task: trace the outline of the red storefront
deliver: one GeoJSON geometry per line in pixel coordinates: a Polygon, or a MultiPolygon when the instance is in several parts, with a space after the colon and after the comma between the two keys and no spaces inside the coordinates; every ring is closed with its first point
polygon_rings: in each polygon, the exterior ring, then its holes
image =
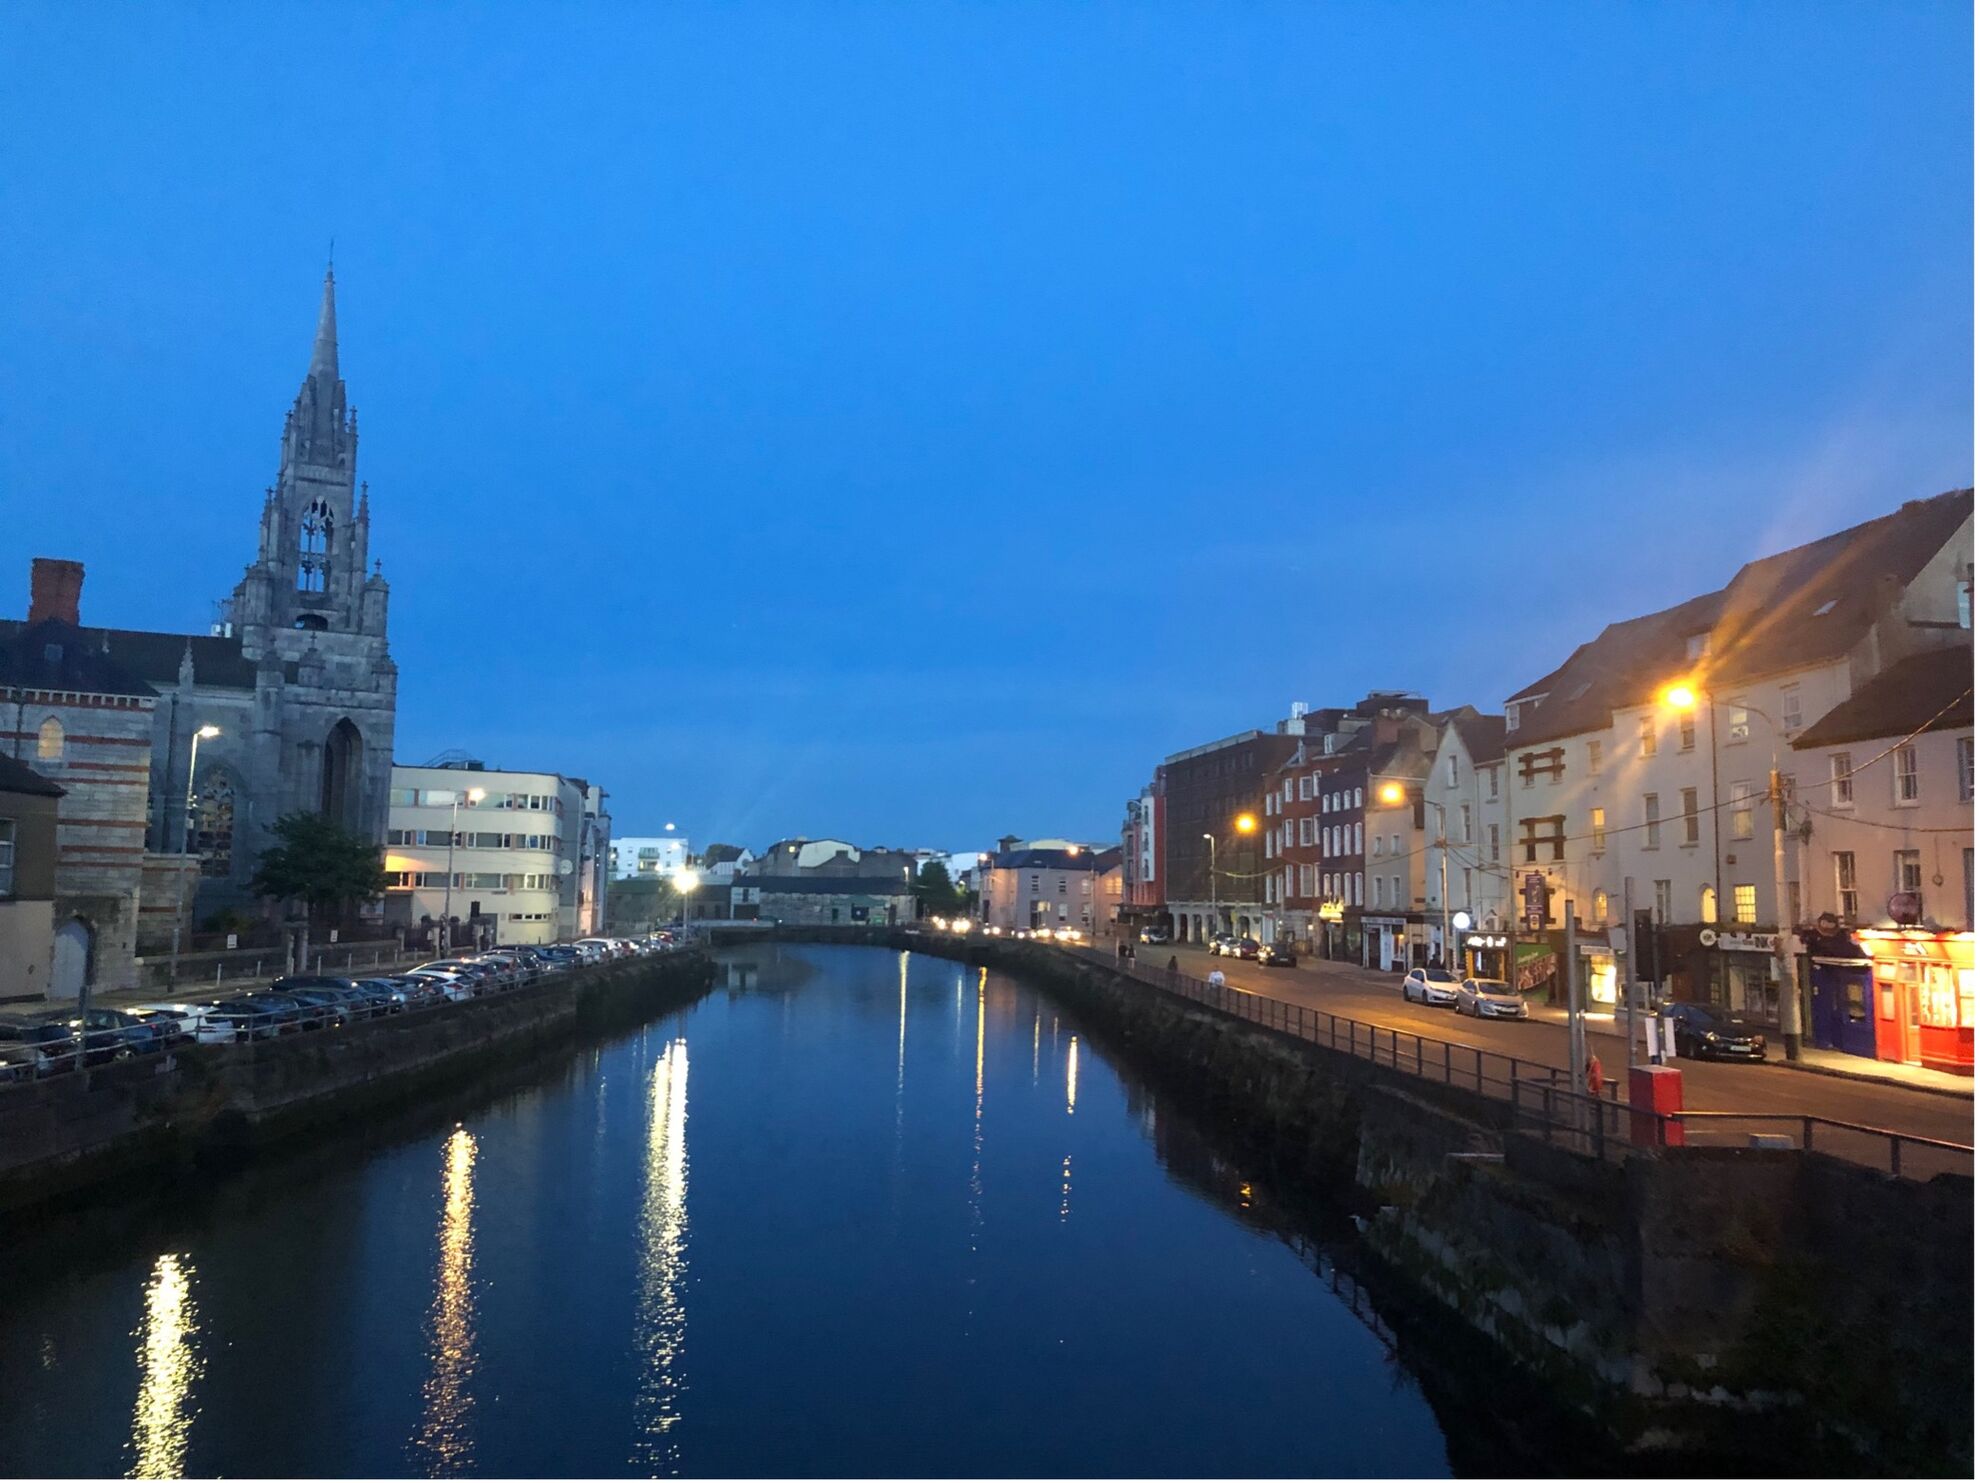
{"type": "Polygon", "coordinates": [[[1859,929],[1854,935],[1870,963],[1876,1058],[1966,1075],[1974,1073],[1975,972],[1975,934],[1913,928],[1859,929]]]}

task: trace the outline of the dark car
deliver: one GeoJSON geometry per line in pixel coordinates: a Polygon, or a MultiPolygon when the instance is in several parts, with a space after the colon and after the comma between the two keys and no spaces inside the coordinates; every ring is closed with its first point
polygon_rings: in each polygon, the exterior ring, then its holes
{"type": "Polygon", "coordinates": [[[1669,1006],[1667,1012],[1673,1021],[1675,1046],[1678,1056],[1696,1059],[1728,1059],[1762,1061],[1766,1060],[1766,1041],[1762,1025],[1724,1010],[1700,1004],[1679,1003],[1669,1006]]]}
{"type": "MultiPolygon", "coordinates": [[[[172,1041],[171,1031],[163,1024],[152,1024],[134,1014],[108,1007],[92,1007],[83,1017],[93,1042],[100,1038],[107,1039],[112,1045],[121,1044],[129,1047],[132,1053],[139,1054],[162,1050],[172,1041]]],[[[177,1030],[176,1021],[170,1030],[177,1030]]]]}
{"type": "Polygon", "coordinates": [[[209,1023],[222,1023],[232,1026],[236,1041],[272,1038],[280,1034],[300,1028],[298,1013],[293,1006],[285,1005],[278,1007],[243,996],[212,1001],[207,1016],[209,1023]]]}
{"type": "Polygon", "coordinates": [[[1296,958],[1292,947],[1289,943],[1278,941],[1264,948],[1257,959],[1263,966],[1296,966],[1296,958]]]}
{"type": "Polygon", "coordinates": [[[255,1003],[278,1008],[286,1007],[294,1012],[291,1021],[297,1027],[308,1030],[320,1029],[344,1023],[351,1017],[351,1012],[338,997],[323,989],[292,987],[269,991],[252,996],[255,1003]]]}
{"type": "Polygon", "coordinates": [[[1261,950],[1261,945],[1256,938],[1245,936],[1238,938],[1226,948],[1227,955],[1234,955],[1242,959],[1256,960],[1261,950]]]}
{"type": "Polygon", "coordinates": [[[328,1002],[339,1009],[340,1018],[346,1021],[370,1016],[376,1005],[360,991],[358,981],[347,977],[319,974],[299,974],[282,977],[270,987],[270,992],[283,993],[306,992],[326,997],[328,1002]]]}
{"type": "MultiPolygon", "coordinates": [[[[66,1021],[33,1016],[0,1016],[0,1043],[13,1047],[32,1062],[38,1077],[74,1069],[77,1057],[76,1038],[66,1021]]],[[[99,1059],[92,1046],[91,1061],[99,1059]]]]}

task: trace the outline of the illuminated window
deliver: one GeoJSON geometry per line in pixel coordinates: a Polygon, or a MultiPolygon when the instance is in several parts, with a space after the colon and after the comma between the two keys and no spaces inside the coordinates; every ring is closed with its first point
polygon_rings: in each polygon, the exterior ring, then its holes
{"type": "Polygon", "coordinates": [[[65,732],[61,722],[51,715],[40,724],[37,737],[37,758],[42,761],[57,761],[62,759],[65,749],[65,732]]]}
{"type": "Polygon", "coordinates": [[[1734,918],[1737,923],[1750,925],[1757,923],[1757,887],[1751,884],[1734,884],[1734,918]]]}
{"type": "Polygon", "coordinates": [[[1596,807],[1590,811],[1590,844],[1591,852],[1601,853],[1606,847],[1606,808],[1596,807]]]}
{"type": "Polygon", "coordinates": [[[1710,885],[1704,885],[1700,892],[1700,921],[1708,924],[1718,921],[1717,895],[1716,890],[1710,885]]]}
{"type": "Polygon", "coordinates": [[[1609,897],[1606,890],[1598,889],[1594,892],[1592,911],[1592,924],[1598,926],[1606,925],[1608,919],[1609,897]]]}

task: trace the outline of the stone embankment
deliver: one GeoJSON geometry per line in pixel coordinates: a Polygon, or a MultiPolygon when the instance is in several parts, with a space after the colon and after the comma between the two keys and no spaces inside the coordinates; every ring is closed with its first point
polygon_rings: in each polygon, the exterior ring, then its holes
{"type": "Polygon", "coordinates": [[[714,977],[705,954],[686,952],[585,968],[496,995],[268,1041],[195,1047],[0,1089],[0,1220],[19,1221],[30,1208],[107,1183],[119,1184],[186,1164],[205,1151],[274,1144],[451,1088],[511,1064],[556,1053],[581,1035],[642,1022],[702,995],[714,977]]]}
{"type": "Polygon", "coordinates": [[[1901,1180],[1815,1153],[1721,1148],[1578,1153],[1518,1130],[1509,1104],[1232,1018],[1046,945],[883,929],[778,929],[776,938],[901,947],[1008,971],[1063,1002],[1094,1037],[1193,1112],[1260,1176],[1357,1209],[1365,1249],[1392,1286],[1486,1344],[1487,1363],[1510,1359],[1541,1393],[1592,1424],[1631,1468],[1663,1471],[1707,1460],[1742,1471],[1972,1475],[1972,1179],[1901,1180]]]}

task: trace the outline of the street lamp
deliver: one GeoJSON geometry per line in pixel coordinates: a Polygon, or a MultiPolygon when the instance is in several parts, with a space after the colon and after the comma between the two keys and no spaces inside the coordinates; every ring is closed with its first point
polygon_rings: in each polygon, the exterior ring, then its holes
{"type": "MultiPolygon", "coordinates": [[[[1768,798],[1771,807],[1776,929],[1776,955],[1780,980],[1782,1037],[1786,1059],[1800,1060],[1801,1022],[1799,989],[1792,951],[1786,861],[1786,793],[1778,762],[1778,746],[1782,726],[1772,714],[1744,699],[1740,707],[1767,720],[1775,740],[1770,762],[1768,798]]],[[[1714,848],[1714,885],[1715,909],[1723,911],[1719,820],[1720,808],[1716,714],[1719,702],[1715,696],[1702,693],[1688,682],[1674,682],[1662,691],[1659,699],[1668,710],[1693,711],[1702,703],[1709,712],[1714,848]]]]}
{"type": "Polygon", "coordinates": [[[684,938],[688,935],[690,915],[690,896],[699,884],[698,875],[691,867],[683,866],[673,875],[673,882],[682,899],[682,921],[684,938]]]}
{"type": "Polygon", "coordinates": [[[197,728],[192,735],[188,769],[188,781],[186,793],[185,826],[182,848],[183,852],[190,853],[193,843],[196,808],[196,764],[199,744],[202,739],[210,739],[221,734],[221,729],[216,725],[209,724],[197,728]]]}
{"type": "MultiPolygon", "coordinates": [[[[443,951],[452,948],[452,926],[451,897],[454,875],[455,848],[457,839],[458,811],[462,796],[461,790],[454,790],[450,807],[450,823],[442,927],[443,951]]],[[[483,789],[476,788],[465,791],[470,804],[477,805],[486,795],[483,789]]]]}
{"type": "Polygon", "coordinates": [[[1201,836],[1210,844],[1210,892],[1212,900],[1212,936],[1221,930],[1220,913],[1218,905],[1218,889],[1216,859],[1217,843],[1215,835],[1207,832],[1201,836]]]}

